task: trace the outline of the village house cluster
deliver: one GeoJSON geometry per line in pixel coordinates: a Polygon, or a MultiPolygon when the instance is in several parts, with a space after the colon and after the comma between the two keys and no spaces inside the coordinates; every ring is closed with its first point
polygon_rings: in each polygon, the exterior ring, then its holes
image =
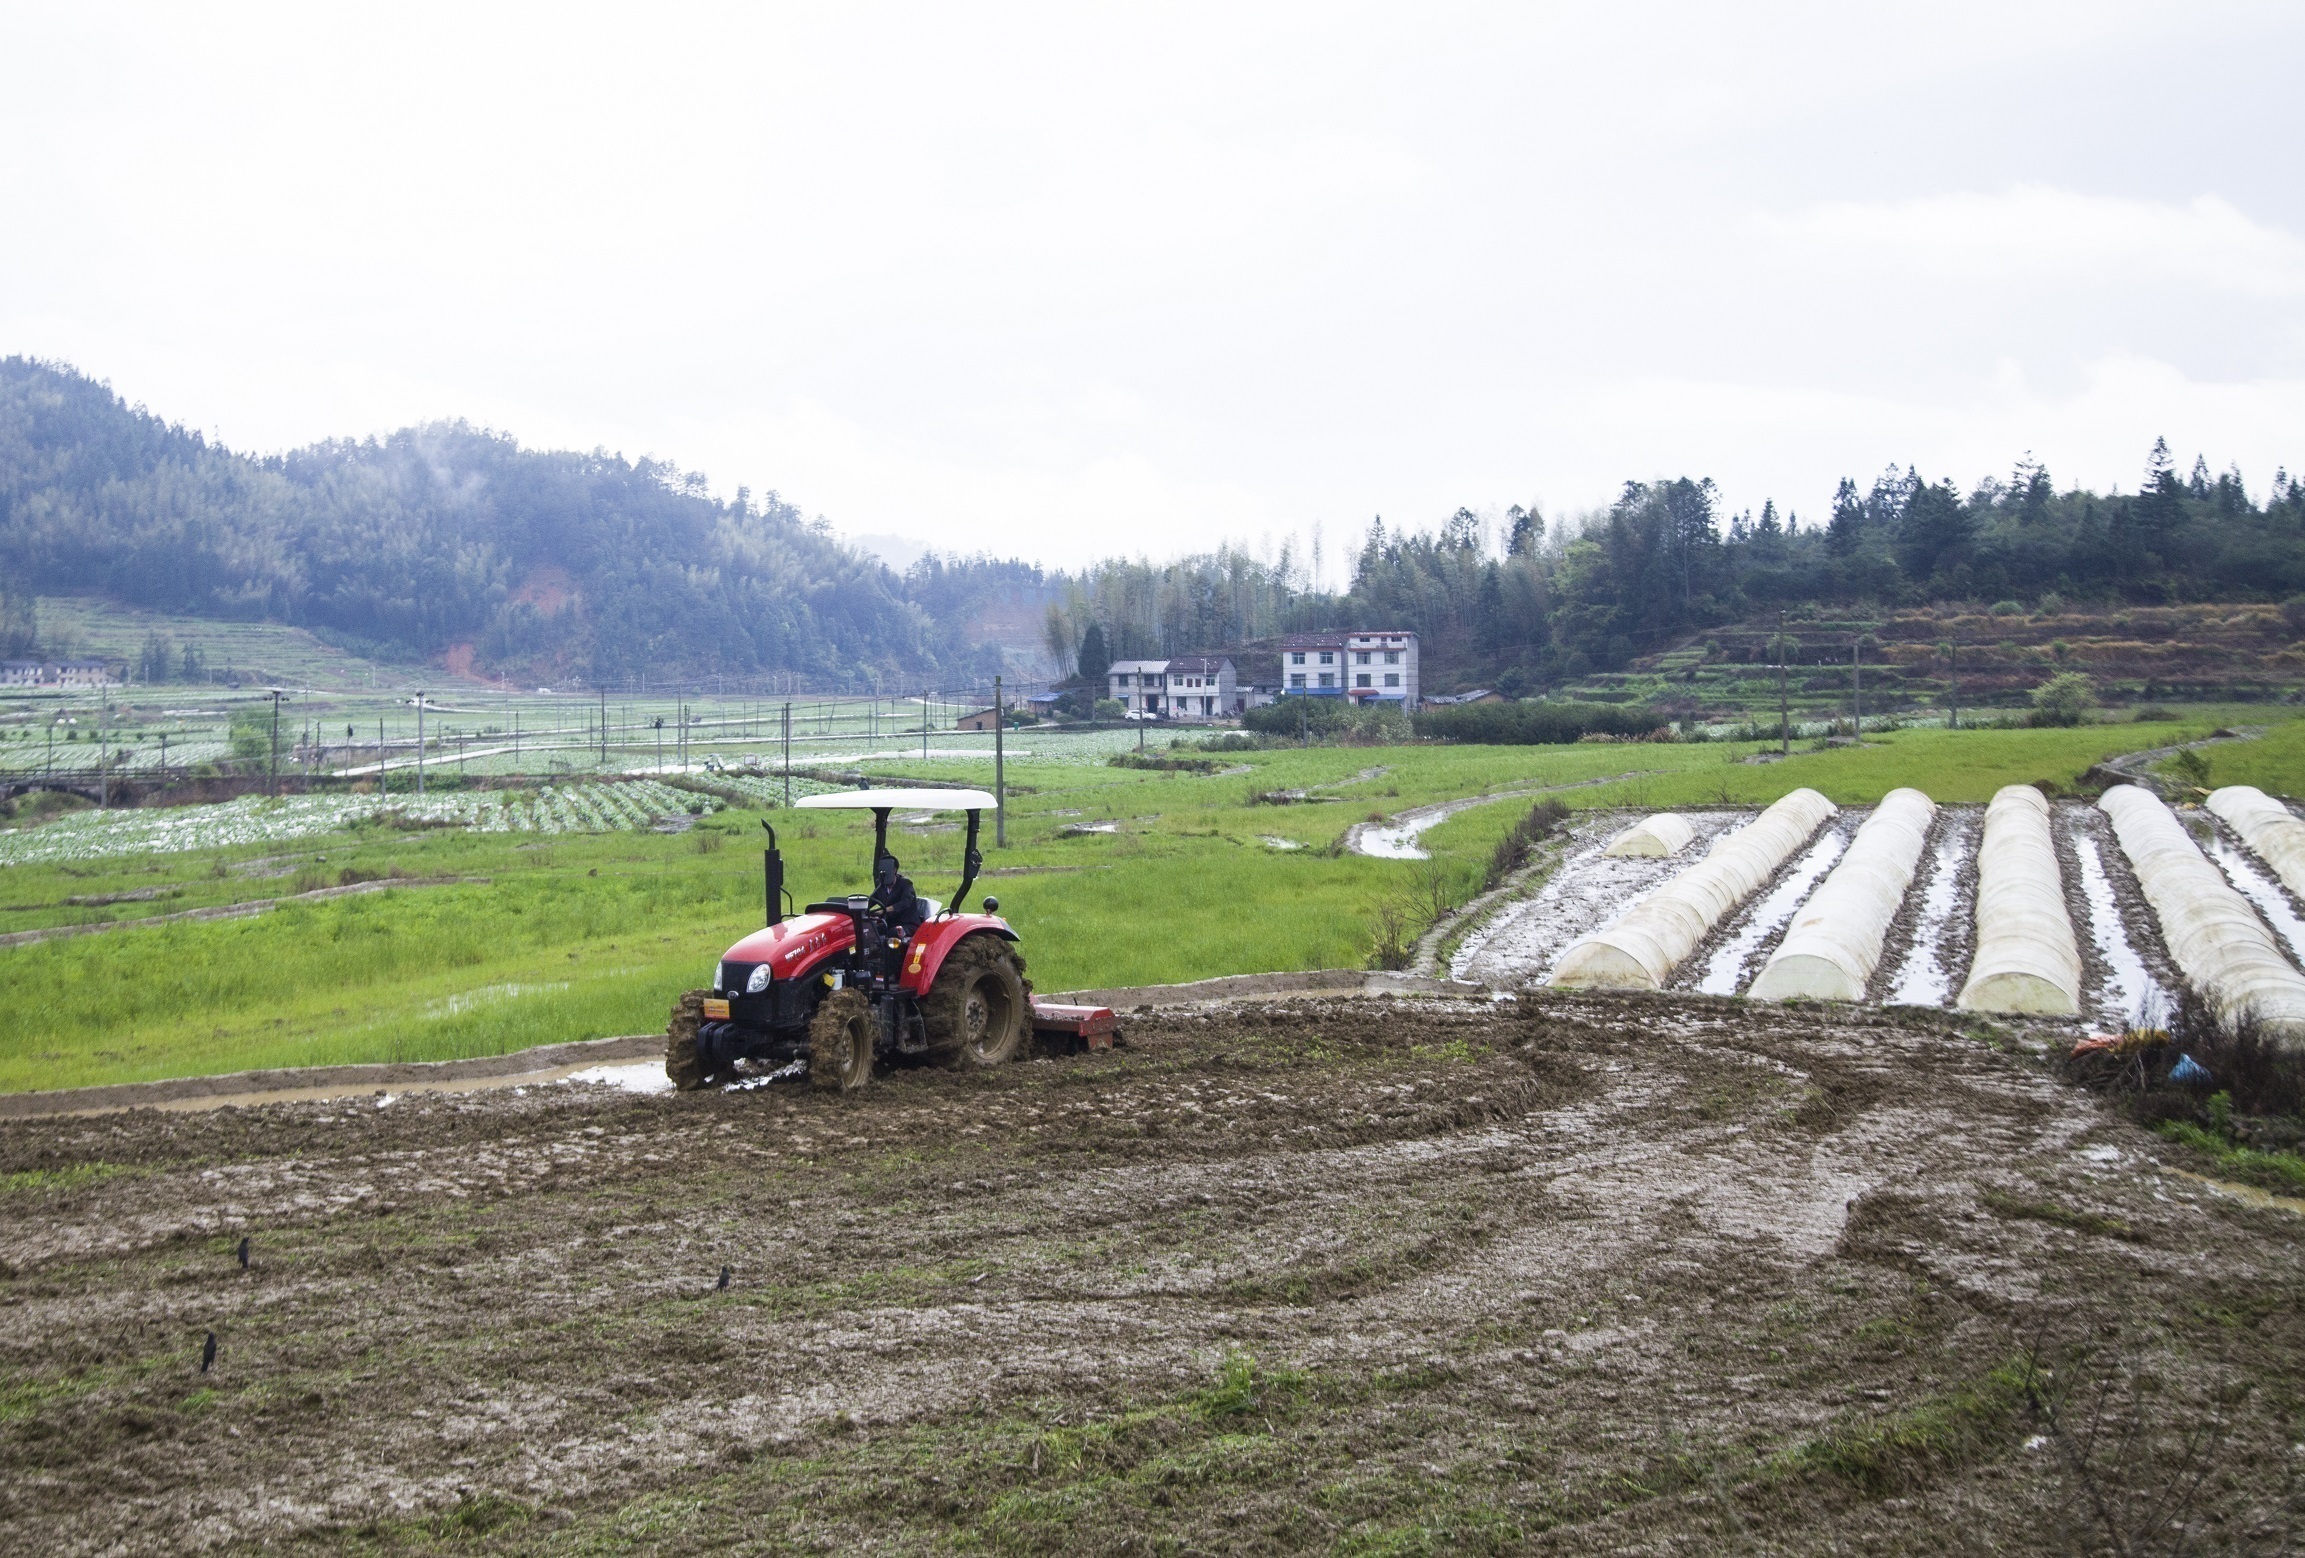
{"type": "Polygon", "coordinates": [[[1412,711],[1419,703],[1417,634],[1404,630],[1289,635],[1280,642],[1280,682],[1272,686],[1243,685],[1231,657],[1206,655],[1115,661],[1107,671],[1108,695],[1131,715],[1191,722],[1236,717],[1247,708],[1293,696],[1338,698],[1359,702],[1392,702],[1412,711]]]}
{"type": "Polygon", "coordinates": [[[0,685],[15,686],[93,687],[117,684],[121,679],[113,663],[100,659],[80,659],[49,661],[11,659],[0,662],[0,685]]]}

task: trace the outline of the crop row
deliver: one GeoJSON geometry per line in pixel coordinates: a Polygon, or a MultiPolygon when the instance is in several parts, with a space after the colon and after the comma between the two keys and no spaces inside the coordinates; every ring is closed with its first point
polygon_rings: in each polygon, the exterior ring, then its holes
{"type": "Polygon", "coordinates": [[[622,783],[592,783],[492,792],[455,792],[427,797],[352,795],[249,797],[211,805],[77,812],[39,826],[0,832],[0,865],[49,863],[151,853],[176,853],[286,842],[340,830],[379,817],[496,832],[599,832],[644,830],[666,815],[706,813],[719,805],[714,799],[649,779],[622,783]]]}

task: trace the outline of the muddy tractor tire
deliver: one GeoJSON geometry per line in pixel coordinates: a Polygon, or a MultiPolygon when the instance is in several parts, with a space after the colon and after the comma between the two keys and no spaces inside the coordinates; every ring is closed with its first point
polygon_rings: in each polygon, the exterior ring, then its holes
{"type": "Polygon", "coordinates": [[[870,1079],[878,1026],[871,1004],[861,991],[845,989],[832,992],[822,1000],[808,1030],[811,1049],[808,1077],[812,1086],[819,1090],[846,1093],[862,1088],[870,1079]]]}
{"type": "Polygon", "coordinates": [[[1022,961],[1005,941],[989,933],[966,937],[948,954],[921,1008],[930,1044],[944,1064],[956,1068],[1002,1064],[1022,1054],[1031,1040],[1031,1014],[1022,961]]]}
{"type": "Polygon", "coordinates": [[[708,1079],[697,1046],[697,1036],[707,992],[702,989],[685,992],[671,1010],[668,1024],[665,1058],[666,1074],[677,1090],[695,1090],[704,1087],[708,1079]]]}

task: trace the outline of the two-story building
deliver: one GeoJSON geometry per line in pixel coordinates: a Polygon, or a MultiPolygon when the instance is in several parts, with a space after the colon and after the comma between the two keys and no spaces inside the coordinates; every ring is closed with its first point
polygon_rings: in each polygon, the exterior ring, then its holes
{"type": "Polygon", "coordinates": [[[1417,634],[1404,630],[1289,635],[1282,640],[1280,650],[1283,695],[1343,697],[1357,701],[1398,701],[1413,710],[1419,698],[1417,634]]]}
{"type": "Polygon", "coordinates": [[[1126,711],[1133,714],[1161,714],[1166,707],[1166,660],[1119,660],[1112,663],[1108,670],[1109,697],[1121,703],[1126,711]]]}
{"type": "Polygon", "coordinates": [[[1170,659],[1115,661],[1108,670],[1108,695],[1131,713],[1191,721],[1232,717],[1240,711],[1240,696],[1234,662],[1226,656],[1183,656],[1170,659]]]}

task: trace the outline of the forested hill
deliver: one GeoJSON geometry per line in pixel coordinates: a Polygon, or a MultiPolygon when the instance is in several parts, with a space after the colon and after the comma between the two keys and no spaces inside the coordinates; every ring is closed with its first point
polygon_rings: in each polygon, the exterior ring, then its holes
{"type": "Polygon", "coordinates": [[[454,422],[404,430],[381,440],[333,442],[267,459],[244,457],[122,401],[108,387],[67,368],[17,357],[0,360],[0,581],[18,593],[97,593],[160,610],[293,623],[390,659],[438,656],[468,645],[481,668],[625,683],[636,677],[792,671],[825,688],[989,676],[998,652],[972,647],[907,596],[904,582],[875,559],[842,544],[777,498],[716,501],[699,478],[644,458],[523,449],[511,439],[454,422]]]}
{"type": "Polygon", "coordinates": [[[1868,614],[1937,603],[2053,603],[2080,608],[2295,600],[2290,616],[2305,623],[2305,484],[2277,471],[2260,504],[2233,473],[2213,476],[2199,458],[2186,475],[2157,444],[2135,494],[2062,490],[2033,462],[1964,491],[1891,469],[1866,488],[1845,479],[1822,523],[1776,509],[1724,513],[1712,482],[1684,478],[1626,485],[1608,509],[1558,522],[1516,506],[1494,523],[1463,508],[1431,530],[1372,524],[1343,597],[1305,592],[1301,568],[1284,552],[1277,565],[1230,551],[1156,565],[1111,561],[1070,582],[1068,607],[1050,624],[1053,653],[1077,653],[1093,621],[1104,653],[1125,657],[1249,642],[1300,629],[1344,626],[1413,628],[1422,635],[1428,692],[1485,684],[1519,694],[1627,666],[1633,659],[1717,626],[1773,621],[1776,611],[1868,614]]]}

